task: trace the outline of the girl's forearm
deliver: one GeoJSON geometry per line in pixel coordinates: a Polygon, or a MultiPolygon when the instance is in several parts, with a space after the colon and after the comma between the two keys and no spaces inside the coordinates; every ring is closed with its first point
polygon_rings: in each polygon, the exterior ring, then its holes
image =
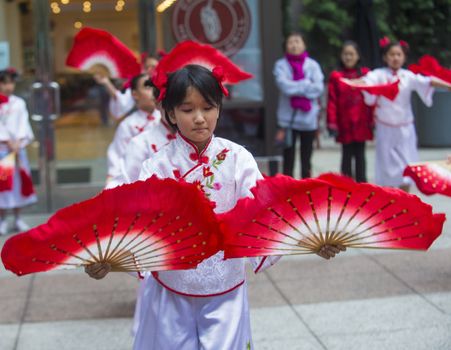
{"type": "Polygon", "coordinates": [[[431,80],[431,86],[438,88],[445,88],[451,91],[451,84],[441,79],[434,77],[432,77],[431,80]]]}

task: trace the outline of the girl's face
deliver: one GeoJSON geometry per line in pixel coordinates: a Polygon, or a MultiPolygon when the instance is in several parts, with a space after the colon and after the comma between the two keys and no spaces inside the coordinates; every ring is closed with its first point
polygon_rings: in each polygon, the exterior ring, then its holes
{"type": "Polygon", "coordinates": [[[295,55],[300,55],[305,52],[306,48],[305,44],[302,38],[298,35],[292,35],[287,39],[286,44],[286,51],[288,54],[295,55]]]}
{"type": "Polygon", "coordinates": [[[144,85],[148,77],[143,77],[139,79],[136,89],[132,91],[132,95],[136,102],[137,108],[152,113],[156,106],[156,99],[155,99],[152,87],[144,85]]]}
{"type": "Polygon", "coordinates": [[[394,46],[389,49],[389,50],[383,57],[384,61],[388,66],[390,68],[395,71],[399,69],[404,65],[406,58],[404,52],[400,46],[394,46]]]}
{"type": "Polygon", "coordinates": [[[185,98],[181,105],[177,106],[169,115],[170,121],[174,124],[176,124],[180,133],[189,140],[196,145],[199,151],[202,151],[205,147],[210,139],[216,127],[219,116],[219,110],[218,106],[208,103],[196,88],[189,87],[185,98]]]}
{"type": "Polygon", "coordinates": [[[345,68],[351,69],[356,67],[357,64],[360,58],[360,57],[356,49],[351,45],[346,45],[343,49],[341,53],[341,60],[345,68]]]}
{"type": "Polygon", "coordinates": [[[158,64],[158,60],[152,57],[147,57],[144,62],[143,67],[143,73],[147,74],[151,77],[155,69],[158,64]]]}
{"type": "Polygon", "coordinates": [[[14,93],[15,87],[15,82],[12,80],[7,78],[4,82],[0,82],[0,94],[7,95],[5,96],[10,96],[14,93]]]}

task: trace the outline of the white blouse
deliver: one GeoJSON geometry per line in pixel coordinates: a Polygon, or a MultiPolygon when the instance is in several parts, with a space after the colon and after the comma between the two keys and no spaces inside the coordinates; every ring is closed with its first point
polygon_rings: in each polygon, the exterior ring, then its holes
{"type": "MultiPolygon", "coordinates": [[[[30,124],[28,111],[24,100],[17,96],[11,95],[7,103],[0,104],[0,141],[4,142],[12,140],[21,140],[21,147],[25,147],[35,138],[30,124]]],[[[7,145],[0,145],[1,150],[7,149],[7,145]]]]}
{"type": "Polygon", "coordinates": [[[399,69],[396,73],[388,68],[379,68],[370,72],[362,78],[368,85],[374,85],[391,83],[399,79],[399,93],[393,102],[384,97],[372,95],[366,92],[363,92],[365,103],[371,106],[376,106],[375,113],[376,121],[389,126],[401,126],[413,123],[414,117],[412,109],[411,98],[412,92],[416,91],[421,99],[427,106],[431,106],[434,89],[431,85],[431,78],[417,74],[405,69],[399,69]]]}
{"type": "Polygon", "coordinates": [[[171,131],[167,125],[163,124],[160,119],[152,128],[148,129],[136,136],[130,141],[125,150],[124,155],[120,161],[120,174],[108,182],[108,189],[126,183],[131,183],[138,180],[141,169],[144,161],[148,159],[155,153],[172,140],[175,139],[175,135],[171,131]]]}
{"type": "MultiPolygon", "coordinates": [[[[215,212],[220,213],[226,212],[234,207],[239,198],[251,196],[250,190],[262,176],[252,155],[243,147],[225,139],[213,137],[203,151],[199,153],[197,147],[178,133],[176,139],[168,144],[144,162],[139,179],[146,179],[153,175],[163,178],[183,179],[188,182],[197,184],[209,199],[216,203],[215,212]]],[[[198,265],[197,269],[152,273],[158,282],[168,289],[183,295],[200,296],[209,296],[221,294],[230,291],[243,284],[245,277],[244,259],[234,259],[224,260],[224,255],[222,251],[198,265]]],[[[275,263],[280,258],[276,257],[252,259],[255,272],[261,271],[275,263]]]]}
{"type": "Polygon", "coordinates": [[[121,175],[121,160],[125,153],[125,149],[132,138],[145,131],[154,127],[160,121],[161,117],[160,113],[157,109],[150,115],[142,110],[138,110],[124,119],[119,125],[116,131],[114,138],[107,151],[108,169],[108,177],[113,179],[121,175]]]}

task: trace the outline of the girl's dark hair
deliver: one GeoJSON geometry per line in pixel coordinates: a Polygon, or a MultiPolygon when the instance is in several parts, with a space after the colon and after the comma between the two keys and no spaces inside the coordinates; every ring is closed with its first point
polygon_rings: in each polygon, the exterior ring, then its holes
{"type": "Polygon", "coordinates": [[[169,116],[177,106],[180,106],[183,102],[186,96],[189,87],[195,88],[209,104],[218,107],[220,112],[222,108],[223,93],[219,83],[210,70],[202,66],[192,64],[194,65],[188,65],[170,74],[169,74],[167,83],[165,96],[162,102],[162,106],[165,112],[165,117],[169,124],[174,126],[172,122],[170,121],[169,116]]]}
{"type": "Polygon", "coordinates": [[[18,74],[16,70],[12,68],[6,68],[8,69],[0,70],[0,82],[3,83],[7,82],[8,80],[11,81],[15,82],[17,80],[18,76],[18,74]]]}
{"type": "MultiPolygon", "coordinates": [[[[359,59],[357,62],[355,67],[354,67],[357,71],[358,75],[361,76],[362,74],[361,67],[362,69],[362,57],[360,49],[358,45],[355,41],[350,40],[346,40],[343,44],[340,52],[342,53],[344,49],[348,46],[349,46],[353,47],[356,51],[359,57],[359,59]]],[[[341,69],[345,69],[345,67],[343,63],[340,55],[339,65],[341,69]]]]}
{"type": "Polygon", "coordinates": [[[394,41],[389,43],[385,46],[381,48],[381,52],[382,56],[385,56],[392,47],[398,46],[401,48],[405,55],[407,57],[409,53],[409,49],[408,46],[404,45],[400,45],[402,44],[398,41],[394,41]]]}
{"type": "Polygon", "coordinates": [[[138,88],[138,84],[141,78],[145,77],[148,75],[141,73],[143,74],[139,74],[133,77],[130,83],[130,87],[132,91],[137,90],[138,88]]]}
{"type": "Polygon", "coordinates": [[[282,44],[282,48],[285,53],[286,51],[286,46],[289,38],[295,36],[296,36],[300,37],[303,41],[306,46],[307,44],[305,38],[305,36],[300,32],[293,31],[293,32],[288,33],[285,37],[282,44]]]}

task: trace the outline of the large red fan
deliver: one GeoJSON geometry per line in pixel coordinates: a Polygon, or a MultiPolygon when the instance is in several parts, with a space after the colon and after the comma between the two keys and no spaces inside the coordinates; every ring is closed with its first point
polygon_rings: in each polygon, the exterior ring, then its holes
{"type": "Polygon", "coordinates": [[[318,179],[298,180],[284,176],[277,176],[259,181],[252,191],[255,198],[241,199],[235,208],[220,217],[225,242],[225,258],[249,256],[285,255],[317,253],[323,245],[328,244],[356,248],[419,249],[427,249],[440,234],[445,218],[444,214],[433,214],[431,206],[424,203],[417,197],[395,189],[384,188],[369,184],[359,184],[350,179],[335,175],[329,174],[318,179]]]}
{"type": "MultiPolygon", "coordinates": [[[[224,79],[221,83],[228,84],[235,84],[243,80],[252,78],[252,75],[242,70],[226,56],[218,50],[212,46],[191,41],[184,41],[179,43],[167,54],[163,56],[156,68],[155,76],[165,75],[175,71],[189,64],[196,64],[201,65],[211,70],[217,66],[222,66],[224,73],[224,79]]],[[[158,81],[158,77],[153,79],[158,81]]]]}
{"type": "Polygon", "coordinates": [[[64,208],[52,216],[47,223],[6,240],[1,255],[5,268],[19,275],[56,269],[76,268],[99,262],[110,263],[113,271],[156,271],[194,268],[199,263],[218,251],[219,238],[217,222],[210,203],[195,185],[168,179],[161,180],[154,177],[145,181],[141,181],[104,191],[92,199],[64,208]]]}
{"type": "Polygon", "coordinates": [[[4,157],[0,159],[0,192],[4,191],[8,191],[12,190],[13,186],[13,177],[15,169],[16,157],[16,152],[11,152],[4,157]]]}
{"type": "Polygon", "coordinates": [[[451,84],[451,70],[443,67],[439,64],[438,60],[432,56],[428,55],[423,55],[419,60],[418,64],[411,64],[408,68],[413,72],[417,74],[421,74],[427,76],[433,76],[437,78],[441,79],[451,84]]]}
{"type": "Polygon", "coordinates": [[[108,70],[110,76],[114,78],[130,78],[140,73],[141,69],[139,62],[131,50],[126,47],[122,42],[111,34],[102,30],[86,27],[79,31],[75,37],[73,46],[66,60],[66,65],[83,70],[96,70],[96,66],[100,66],[108,70]]]}
{"type": "Polygon", "coordinates": [[[451,161],[431,161],[420,163],[412,164],[406,167],[404,171],[404,176],[409,176],[414,180],[419,190],[426,195],[441,194],[451,197],[451,161]]]}
{"type": "Polygon", "coordinates": [[[356,83],[352,83],[346,79],[341,79],[340,81],[345,84],[353,88],[357,89],[361,91],[365,91],[371,94],[379,96],[383,96],[392,101],[396,98],[399,92],[399,79],[391,83],[386,84],[374,85],[363,85],[356,83]]]}

